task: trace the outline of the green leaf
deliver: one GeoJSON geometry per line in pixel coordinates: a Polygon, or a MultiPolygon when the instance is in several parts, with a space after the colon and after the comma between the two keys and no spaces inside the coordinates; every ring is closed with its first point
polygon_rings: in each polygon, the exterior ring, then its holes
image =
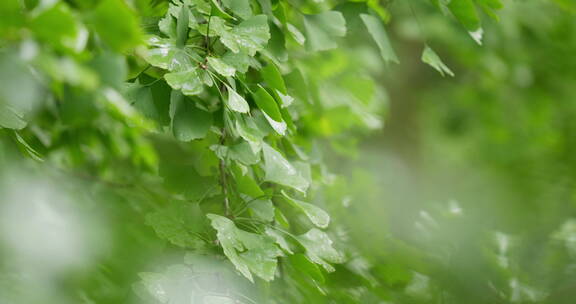
{"type": "Polygon", "coordinates": [[[290,224],[289,220],[287,218],[278,207],[275,211],[275,221],[282,226],[287,229],[289,229],[291,225],[290,224]]]}
{"type": "MultiPolygon", "coordinates": [[[[210,4],[203,1],[190,1],[187,0],[183,1],[178,1],[172,1],[178,4],[176,5],[170,3],[168,7],[168,11],[164,18],[174,17],[172,18],[178,19],[185,14],[188,16],[188,20],[187,24],[189,28],[196,28],[198,22],[196,19],[194,12],[200,12],[205,9],[207,14],[211,8],[210,4]],[[182,11],[183,7],[187,9],[188,13],[182,11]],[[191,6],[193,8],[191,11],[191,6]]],[[[172,35],[168,35],[173,38],[177,38],[176,28],[172,35]]]]}
{"type": "Polygon", "coordinates": [[[256,103],[263,113],[265,118],[268,122],[271,127],[280,135],[284,135],[287,128],[287,125],[282,118],[282,115],[275,100],[262,86],[258,85],[258,87],[254,93],[253,91],[253,96],[256,103]]]}
{"type": "Polygon", "coordinates": [[[229,159],[237,161],[245,165],[254,165],[260,161],[260,157],[259,153],[255,153],[252,149],[249,143],[243,141],[243,142],[230,146],[218,145],[214,145],[210,147],[216,154],[220,159],[225,160],[229,159]]]}
{"type": "Polygon", "coordinates": [[[296,168],[277,151],[266,143],[263,143],[263,152],[265,164],[265,180],[293,188],[304,193],[309,185],[305,178],[301,176],[296,168]]]}
{"type": "Polygon", "coordinates": [[[92,59],[90,63],[90,67],[97,73],[100,79],[101,84],[104,85],[119,89],[121,89],[126,80],[127,76],[127,67],[125,57],[111,52],[102,52],[97,56],[92,59]]]}
{"type": "Polygon", "coordinates": [[[253,198],[262,197],[264,194],[257,182],[246,172],[243,172],[240,167],[241,166],[236,165],[232,167],[233,174],[236,185],[239,192],[247,195],[253,198]]]}
{"type": "Polygon", "coordinates": [[[180,72],[192,70],[197,70],[197,63],[203,61],[204,57],[201,57],[190,48],[181,48],[177,47],[172,39],[168,39],[152,36],[147,41],[149,45],[154,47],[146,51],[144,58],[147,62],[154,66],[174,72],[180,72]]]}
{"type": "Polygon", "coordinates": [[[222,61],[221,59],[213,57],[207,57],[208,64],[213,68],[216,72],[225,77],[231,77],[235,75],[235,69],[222,61]]]}
{"type": "MultiPolygon", "coordinates": [[[[273,229],[269,226],[268,225],[265,229],[265,234],[273,238],[278,246],[283,250],[289,254],[293,254],[293,252],[290,245],[286,240],[283,234],[279,233],[278,230],[273,229]]],[[[273,215],[275,219],[277,213],[275,209],[273,215]]]]}
{"type": "Polygon", "coordinates": [[[436,69],[443,77],[445,73],[451,76],[454,76],[454,73],[444,64],[436,53],[427,45],[426,44],[424,51],[423,51],[421,60],[425,63],[429,64],[431,66],[435,69],[436,69]]]}
{"type": "Polygon", "coordinates": [[[467,30],[472,31],[477,31],[480,27],[480,20],[475,7],[473,0],[451,0],[447,6],[452,13],[462,24],[467,30]]]}
{"type": "Polygon", "coordinates": [[[266,114],[267,113],[262,113],[264,117],[273,130],[280,135],[284,136],[286,133],[287,128],[288,126],[286,122],[282,121],[283,122],[278,122],[273,119],[266,114]]]}
{"type": "Polygon", "coordinates": [[[95,30],[102,39],[114,50],[120,52],[124,52],[137,45],[141,42],[141,33],[138,21],[133,12],[123,0],[102,0],[94,11],[91,20],[95,30]]]}
{"type": "Polygon", "coordinates": [[[37,161],[41,162],[45,161],[44,160],[43,156],[32,147],[18,132],[14,131],[14,136],[17,142],[25,152],[28,156],[37,161]]]}
{"type": "Polygon", "coordinates": [[[235,19],[235,18],[227,13],[220,5],[219,1],[217,0],[210,0],[213,8],[214,10],[211,11],[211,15],[212,14],[228,19],[235,19]]]}
{"type": "Polygon", "coordinates": [[[260,109],[271,118],[277,122],[282,122],[283,120],[277,104],[273,97],[261,86],[259,84],[257,88],[253,93],[254,100],[260,109]]]}
{"type": "Polygon", "coordinates": [[[39,106],[42,101],[42,93],[40,84],[31,71],[33,70],[15,53],[1,52],[0,55],[0,126],[5,128],[16,129],[22,129],[27,125],[26,116],[39,106]]]}
{"type": "MultiPolygon", "coordinates": [[[[289,106],[293,103],[294,99],[294,98],[288,95],[285,95],[278,91],[276,91],[277,94],[280,100],[282,109],[283,108],[285,108],[289,106]]],[[[284,118],[284,115],[283,116],[284,118]]]]}
{"type": "Polygon", "coordinates": [[[286,86],[281,74],[277,67],[273,64],[269,64],[259,71],[264,80],[269,87],[279,91],[283,94],[287,94],[286,86]]]}
{"type": "Polygon", "coordinates": [[[499,20],[498,15],[496,15],[496,11],[502,8],[503,6],[501,0],[475,0],[475,1],[484,11],[488,15],[495,20],[499,20]]]}
{"type": "Polygon", "coordinates": [[[291,205],[296,208],[304,212],[313,224],[320,228],[325,228],[329,226],[330,220],[330,216],[322,209],[314,205],[294,199],[289,196],[282,189],[282,194],[291,205]]]}
{"type": "Polygon", "coordinates": [[[184,97],[179,91],[173,91],[171,98],[171,103],[170,107],[172,120],[172,132],[177,139],[185,142],[196,139],[204,138],[212,125],[212,114],[196,107],[190,102],[186,101],[184,97]]]}
{"type": "Polygon", "coordinates": [[[305,44],[306,40],[306,38],[302,32],[297,28],[293,25],[289,23],[288,22],[286,26],[288,31],[288,32],[290,35],[298,44],[303,45],[305,44]]]}
{"type": "Polygon", "coordinates": [[[249,142],[254,152],[258,151],[261,149],[263,138],[266,134],[262,131],[256,123],[254,118],[249,116],[241,116],[239,115],[235,122],[235,129],[239,136],[248,142],[249,142]]]}
{"type": "Polygon", "coordinates": [[[185,248],[196,248],[204,246],[205,242],[198,237],[198,233],[202,232],[204,216],[198,204],[176,201],[167,206],[146,215],[146,224],[151,225],[160,238],[165,239],[177,246],[185,248]]]}
{"type": "Polygon", "coordinates": [[[197,95],[203,92],[203,83],[196,69],[191,69],[189,70],[176,72],[166,73],[164,77],[166,81],[172,88],[176,90],[180,90],[184,95],[192,96],[197,95]]]}
{"type": "Polygon", "coordinates": [[[230,66],[234,67],[237,71],[242,73],[246,73],[251,65],[253,58],[248,55],[244,53],[235,53],[230,51],[226,53],[225,53],[223,57],[222,56],[222,61],[230,66]]]}
{"type": "Polygon", "coordinates": [[[251,17],[252,15],[252,11],[250,5],[250,1],[248,0],[223,0],[222,3],[224,6],[230,10],[236,15],[243,19],[247,19],[251,17]]]}
{"type": "Polygon", "coordinates": [[[260,154],[253,151],[249,143],[243,141],[243,142],[230,146],[230,152],[231,158],[238,161],[243,164],[248,165],[254,165],[260,162],[260,154]]]}
{"type": "Polygon", "coordinates": [[[145,116],[154,119],[159,119],[160,116],[154,103],[152,92],[150,87],[141,85],[138,81],[135,83],[126,83],[123,91],[123,95],[126,99],[129,102],[145,116]]]}
{"type": "Polygon", "coordinates": [[[173,62],[176,56],[179,51],[176,47],[170,40],[157,37],[153,37],[148,40],[148,44],[155,46],[155,48],[149,49],[145,54],[144,58],[147,62],[153,66],[158,67],[164,69],[172,70],[174,66],[173,62]]]}
{"type": "Polygon", "coordinates": [[[385,30],[384,26],[379,18],[366,14],[360,14],[361,19],[368,30],[370,34],[380,49],[380,53],[382,57],[385,61],[389,61],[399,63],[397,56],[391,45],[385,30]]]}
{"type": "Polygon", "coordinates": [[[171,15],[167,14],[165,17],[159,20],[158,25],[159,30],[164,34],[170,37],[176,37],[177,35],[176,23],[174,19],[171,15]]]}
{"type": "Polygon", "coordinates": [[[249,19],[244,21],[232,29],[233,30],[223,32],[220,39],[223,44],[234,53],[238,53],[241,52],[246,53],[251,56],[254,56],[257,51],[263,50],[270,37],[269,29],[266,15],[258,15],[252,17],[249,19]]]}
{"type": "Polygon", "coordinates": [[[483,31],[481,27],[481,22],[479,17],[473,0],[451,0],[447,6],[452,13],[467,30],[474,40],[479,44],[481,44],[483,31]]]}
{"type": "Polygon", "coordinates": [[[276,24],[272,23],[268,26],[270,26],[270,31],[271,37],[267,45],[265,52],[268,58],[269,57],[276,62],[286,62],[288,58],[288,53],[286,47],[286,42],[284,32],[276,24]]]}
{"type": "Polygon", "coordinates": [[[7,105],[0,103],[0,127],[5,128],[13,129],[17,130],[22,129],[27,126],[27,122],[24,118],[22,114],[7,105]]]}
{"type": "Polygon", "coordinates": [[[82,50],[86,44],[87,38],[87,32],[85,28],[80,26],[80,24],[72,13],[68,6],[64,3],[59,3],[44,11],[43,11],[31,21],[31,28],[36,36],[40,39],[59,48],[63,48],[78,52],[82,50]]]}
{"type": "Polygon", "coordinates": [[[297,237],[298,240],[306,250],[306,256],[313,262],[322,266],[326,271],[331,272],[335,270],[330,263],[343,263],[345,260],[344,256],[331,246],[333,243],[326,233],[320,230],[313,228],[306,233],[297,237]]]}
{"type": "Polygon", "coordinates": [[[269,222],[273,221],[275,213],[275,208],[271,201],[267,199],[256,199],[249,203],[248,207],[252,212],[254,217],[263,221],[269,222]]]}
{"type": "Polygon", "coordinates": [[[230,86],[226,85],[227,90],[228,92],[228,96],[226,104],[229,109],[237,112],[244,113],[248,113],[250,109],[248,104],[246,100],[233,89],[230,86]]]}
{"type": "Polygon", "coordinates": [[[0,16],[3,16],[0,19],[0,35],[3,39],[5,35],[6,36],[12,36],[16,34],[21,28],[24,23],[26,15],[22,13],[23,9],[22,6],[22,2],[18,0],[2,0],[0,3],[0,16]]]}
{"type": "Polygon", "coordinates": [[[336,38],[339,37],[345,36],[346,32],[346,23],[344,18],[340,12],[336,11],[329,11],[314,15],[304,15],[304,23],[306,31],[306,45],[309,51],[320,51],[332,49],[337,47],[336,38]]]}
{"type": "Polygon", "coordinates": [[[181,48],[185,45],[188,38],[189,24],[189,15],[190,13],[188,8],[185,4],[180,7],[180,11],[178,17],[177,23],[177,27],[176,46],[180,48],[181,48]]]}
{"type": "Polygon", "coordinates": [[[305,255],[301,254],[295,254],[288,257],[289,262],[291,266],[292,266],[298,271],[309,276],[317,282],[324,283],[325,281],[324,277],[321,271],[316,264],[312,263],[305,255]]]}
{"type": "Polygon", "coordinates": [[[240,273],[253,282],[252,272],[266,281],[271,281],[274,277],[276,271],[277,261],[277,257],[283,254],[275,244],[273,239],[267,236],[248,232],[238,229],[230,219],[214,214],[208,214],[207,216],[211,221],[212,226],[217,232],[217,237],[223,249],[224,253],[240,273]]]}

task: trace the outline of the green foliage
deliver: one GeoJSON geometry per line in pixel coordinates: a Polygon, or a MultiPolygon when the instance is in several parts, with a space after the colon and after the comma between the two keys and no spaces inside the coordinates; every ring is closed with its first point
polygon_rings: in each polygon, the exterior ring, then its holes
{"type": "Polygon", "coordinates": [[[443,77],[445,73],[451,76],[454,76],[454,73],[443,63],[439,57],[430,47],[426,45],[422,54],[421,58],[423,62],[428,64],[438,71],[443,77]]]}
{"type": "Polygon", "coordinates": [[[373,16],[365,14],[359,15],[366,26],[372,37],[377,44],[380,50],[381,55],[385,61],[390,61],[398,63],[398,58],[391,46],[388,37],[382,24],[380,20],[373,16]]]}
{"type": "MultiPolygon", "coordinates": [[[[332,303],[462,303],[470,289],[446,286],[446,280],[466,284],[445,273],[433,275],[445,267],[442,249],[429,253],[392,236],[378,237],[379,219],[348,224],[347,218],[372,211],[349,205],[379,189],[360,173],[347,180],[343,175],[357,156],[356,144],[367,134],[383,126],[381,119],[386,97],[381,81],[396,68],[386,64],[418,61],[397,37],[411,29],[400,22],[414,22],[414,10],[430,18],[432,41],[414,43],[423,51],[420,59],[443,75],[455,75],[427,43],[436,46],[435,26],[451,21],[441,13],[450,13],[480,44],[483,32],[482,13],[496,19],[501,3],[497,0],[461,0],[418,2],[410,13],[395,10],[400,1],[134,0],[64,1],[0,0],[0,168],[12,167],[74,178],[70,186],[85,196],[87,213],[98,211],[109,217],[111,234],[108,251],[94,264],[49,276],[58,290],[55,303],[332,303]],[[358,242],[357,231],[372,244],[358,242]]],[[[39,287],[39,296],[5,292],[18,303],[39,303],[50,296],[39,287]]],[[[474,57],[438,48],[453,68],[452,62],[474,57]]],[[[445,28],[455,49],[466,44],[452,27],[445,28]]],[[[6,249],[8,258],[0,263],[2,274],[19,257],[6,249]]],[[[496,79],[483,79],[484,93],[499,91],[496,79]]],[[[569,224],[556,234],[558,239],[568,238],[574,226],[569,224]]],[[[495,279],[481,286],[498,286],[497,294],[505,294],[502,282],[495,279]]],[[[481,249],[494,259],[499,258],[488,245],[481,249]]],[[[18,280],[1,275],[0,279],[18,286],[18,280]]],[[[489,110],[479,116],[489,121],[494,113],[489,110]]],[[[427,19],[423,19],[422,34],[428,34],[427,19]]],[[[431,232],[436,227],[431,219],[425,223],[431,232]]],[[[0,303],[6,289],[0,283],[0,303]]],[[[438,244],[450,251],[453,244],[438,244]]],[[[498,62],[485,69],[498,69],[498,62]]]]}

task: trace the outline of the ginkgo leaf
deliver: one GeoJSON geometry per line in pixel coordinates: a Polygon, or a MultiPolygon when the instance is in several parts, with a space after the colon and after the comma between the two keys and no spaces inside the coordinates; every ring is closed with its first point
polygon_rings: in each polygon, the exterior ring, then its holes
{"type": "Polygon", "coordinates": [[[260,70],[262,77],[269,87],[279,91],[283,94],[287,94],[286,86],[281,74],[277,67],[273,64],[269,64],[260,70]]]}
{"type": "Polygon", "coordinates": [[[252,60],[253,58],[248,55],[244,53],[236,53],[229,51],[222,56],[222,61],[228,65],[235,68],[238,72],[242,73],[246,73],[251,65],[252,60]]]}
{"type": "Polygon", "coordinates": [[[128,101],[145,116],[156,120],[161,117],[154,103],[154,100],[151,88],[148,86],[142,86],[138,81],[135,83],[129,83],[125,84],[123,91],[123,95],[126,99],[128,101]]]}
{"type": "Polygon", "coordinates": [[[181,9],[186,7],[189,11],[187,15],[188,15],[188,27],[195,28],[197,24],[197,21],[193,12],[198,11],[204,13],[209,13],[210,8],[211,8],[209,3],[202,1],[196,1],[190,4],[188,0],[182,1],[177,0],[172,2],[178,3],[176,4],[169,3],[168,12],[165,17],[171,16],[177,19],[182,15],[181,9]],[[194,8],[191,12],[188,4],[194,5],[194,8]]]}
{"type": "Polygon", "coordinates": [[[312,262],[303,254],[298,253],[288,257],[291,265],[300,272],[306,274],[315,280],[321,283],[325,281],[324,277],[321,271],[316,264],[312,262]]]}
{"type": "Polygon", "coordinates": [[[237,117],[235,124],[236,130],[238,133],[238,135],[248,142],[251,146],[252,150],[255,152],[261,150],[263,138],[266,134],[258,127],[253,117],[237,117]]]}
{"type": "Polygon", "coordinates": [[[502,0],[476,0],[475,2],[483,9],[485,13],[495,20],[499,20],[498,15],[496,15],[496,10],[502,9],[503,5],[501,1],[502,0]]]}
{"type": "Polygon", "coordinates": [[[280,99],[282,108],[285,108],[289,106],[293,103],[294,99],[293,97],[289,95],[285,95],[279,91],[276,91],[277,94],[280,99]]]}
{"type": "Polygon", "coordinates": [[[226,218],[215,214],[207,214],[207,216],[211,221],[211,225],[217,232],[217,237],[223,250],[225,255],[229,259],[239,272],[251,281],[253,281],[253,278],[249,268],[240,257],[237,252],[245,249],[242,243],[238,238],[237,233],[237,229],[233,222],[226,218]]]}
{"type": "Polygon", "coordinates": [[[146,217],[146,224],[151,225],[159,237],[167,240],[175,245],[186,248],[196,248],[201,247],[206,243],[196,235],[202,231],[202,223],[204,216],[198,204],[191,204],[183,202],[173,202],[168,206],[150,213],[146,217]]]}
{"type": "Polygon", "coordinates": [[[269,116],[269,117],[278,122],[282,122],[283,120],[277,104],[273,97],[261,86],[259,84],[257,88],[253,93],[254,100],[260,109],[269,116]]]}
{"type": "Polygon", "coordinates": [[[86,44],[86,29],[80,26],[80,24],[71,11],[66,3],[57,3],[50,8],[43,11],[32,19],[30,25],[36,37],[57,47],[63,47],[77,52],[82,50],[86,44]],[[57,37],[60,39],[53,39],[57,37]]]}
{"type": "Polygon", "coordinates": [[[147,42],[152,48],[146,51],[144,58],[147,62],[154,66],[171,71],[179,71],[194,70],[197,66],[196,62],[200,62],[204,59],[190,49],[179,47],[176,45],[173,39],[162,38],[154,36],[151,36],[147,42]]]}
{"type": "Polygon", "coordinates": [[[254,152],[251,148],[249,142],[243,142],[230,146],[218,145],[214,145],[210,147],[216,154],[219,158],[224,160],[231,159],[239,162],[245,165],[254,165],[260,161],[260,156],[259,152],[254,152]]]}
{"type": "Polygon", "coordinates": [[[293,25],[289,23],[287,23],[287,27],[288,31],[293,39],[299,44],[302,45],[304,45],[306,38],[302,32],[297,28],[293,25]]]}
{"type": "Polygon", "coordinates": [[[18,130],[26,127],[27,123],[22,114],[10,107],[1,103],[0,104],[0,128],[5,128],[14,129],[18,130]]]}
{"type": "Polygon", "coordinates": [[[102,39],[111,47],[115,50],[121,52],[125,51],[141,42],[141,33],[138,21],[134,13],[124,1],[120,0],[105,0],[100,2],[93,12],[91,20],[95,30],[102,39]]]}
{"type": "Polygon", "coordinates": [[[203,83],[196,69],[189,70],[177,72],[173,72],[165,74],[164,77],[166,81],[172,88],[177,90],[181,90],[184,95],[193,96],[202,93],[203,89],[203,83]]]}
{"type": "Polygon", "coordinates": [[[185,45],[188,38],[189,24],[190,19],[189,18],[190,13],[188,8],[186,5],[182,5],[180,8],[178,19],[177,18],[176,46],[181,47],[185,45]]]}
{"type": "Polygon", "coordinates": [[[219,1],[215,0],[210,0],[211,3],[213,8],[216,9],[211,12],[212,14],[220,16],[227,19],[235,19],[235,18],[227,13],[220,5],[219,1]]]}
{"type": "Polygon", "coordinates": [[[144,58],[147,62],[153,66],[158,67],[164,69],[172,69],[172,62],[178,50],[172,42],[167,39],[163,39],[158,37],[151,37],[148,41],[149,45],[155,46],[155,48],[149,49],[145,54],[144,58]]]}
{"type": "Polygon", "coordinates": [[[258,184],[247,172],[242,172],[239,165],[232,166],[232,171],[237,188],[239,192],[247,195],[253,198],[262,197],[264,193],[258,184]]]}
{"type": "Polygon", "coordinates": [[[263,151],[265,166],[264,168],[265,172],[265,180],[290,187],[302,192],[305,192],[309,185],[305,178],[303,178],[290,162],[284,158],[281,154],[265,142],[263,145],[263,151]]]}
{"type": "Polygon", "coordinates": [[[28,65],[20,58],[15,54],[5,51],[0,54],[0,128],[21,129],[27,126],[27,117],[42,101],[41,87],[28,65]]]}
{"type": "Polygon", "coordinates": [[[380,54],[385,61],[389,61],[399,63],[397,56],[391,45],[385,30],[384,26],[379,18],[370,15],[364,14],[360,14],[361,19],[380,50],[380,54]]]}
{"type": "Polygon", "coordinates": [[[204,36],[214,37],[226,35],[227,32],[231,30],[231,28],[226,20],[214,15],[208,19],[210,19],[209,27],[207,22],[205,23],[199,24],[197,29],[200,34],[204,36]]]}
{"type": "Polygon", "coordinates": [[[263,53],[268,57],[274,62],[285,62],[288,58],[288,52],[286,48],[286,41],[284,33],[281,28],[277,25],[273,23],[269,25],[270,29],[270,33],[271,37],[263,53]]]}
{"type": "Polygon", "coordinates": [[[234,53],[244,52],[253,57],[257,51],[263,50],[270,37],[269,29],[266,15],[258,15],[244,21],[232,29],[221,34],[221,42],[234,53]]]}
{"type": "Polygon", "coordinates": [[[248,104],[246,100],[233,89],[230,86],[226,85],[226,86],[228,93],[227,104],[228,108],[234,111],[242,113],[248,113],[250,109],[248,104]]]}
{"type": "Polygon", "coordinates": [[[225,77],[231,77],[235,75],[235,69],[222,61],[221,59],[213,57],[207,57],[207,61],[208,63],[216,72],[225,77]]]}
{"type": "Polygon", "coordinates": [[[478,44],[482,44],[482,35],[483,31],[481,27],[481,22],[473,0],[451,0],[447,6],[452,13],[464,27],[478,44]]]}
{"type": "Polygon", "coordinates": [[[466,29],[470,31],[474,31],[480,28],[480,20],[474,4],[473,0],[451,0],[447,6],[452,13],[462,24],[466,29]]]}
{"type": "Polygon", "coordinates": [[[445,73],[451,76],[454,76],[454,73],[446,66],[435,52],[427,45],[426,44],[424,51],[423,51],[421,59],[423,62],[428,64],[438,71],[443,77],[445,73]]]}
{"type": "MultiPolygon", "coordinates": [[[[293,252],[290,245],[286,240],[283,234],[280,233],[276,230],[268,226],[264,229],[266,234],[274,239],[276,243],[281,249],[290,254],[293,254],[293,252]]],[[[276,212],[273,213],[276,214],[276,212]]]]}
{"type": "Polygon", "coordinates": [[[330,220],[330,216],[322,209],[312,204],[297,200],[292,198],[285,193],[285,191],[281,191],[283,195],[286,199],[293,207],[297,208],[305,213],[312,223],[316,226],[320,228],[326,228],[329,224],[330,220]]]}
{"type": "Polygon", "coordinates": [[[252,212],[254,217],[263,221],[270,222],[274,219],[275,211],[274,206],[270,200],[266,199],[256,199],[248,203],[248,207],[252,212]]]}
{"type": "Polygon", "coordinates": [[[328,11],[314,15],[304,15],[304,23],[306,31],[306,45],[309,50],[314,51],[320,51],[332,49],[337,47],[336,38],[344,36],[346,33],[346,23],[342,14],[337,11],[328,11]]]}
{"type": "Polygon", "coordinates": [[[222,3],[225,7],[229,9],[236,15],[243,19],[247,19],[251,17],[252,15],[252,11],[250,5],[250,0],[223,0],[222,3]]]}
{"type": "Polygon", "coordinates": [[[169,15],[164,16],[166,17],[161,18],[158,24],[159,31],[166,35],[172,37],[176,36],[176,23],[174,19],[169,15]]]}
{"type": "Polygon", "coordinates": [[[267,281],[273,280],[276,271],[277,261],[277,257],[282,255],[281,250],[275,245],[275,241],[268,236],[252,233],[238,229],[232,221],[225,217],[214,214],[208,214],[207,216],[211,221],[211,225],[217,232],[217,237],[223,249],[224,253],[240,273],[253,282],[252,273],[267,281]]]}
{"type": "Polygon", "coordinates": [[[265,113],[264,112],[262,113],[266,120],[275,132],[283,136],[286,134],[287,127],[288,127],[286,122],[284,121],[279,121],[281,122],[276,121],[269,116],[265,113]]]}
{"type": "Polygon", "coordinates": [[[192,103],[185,100],[181,93],[177,91],[172,92],[170,109],[172,120],[172,132],[176,138],[182,141],[188,141],[205,137],[212,125],[212,114],[196,107],[192,103]]]}
{"type": "Polygon", "coordinates": [[[243,141],[239,143],[231,146],[230,147],[230,153],[232,158],[238,161],[243,164],[248,165],[252,165],[257,164],[260,160],[260,155],[259,151],[255,153],[251,148],[250,143],[243,141]]]}
{"type": "Polygon", "coordinates": [[[329,263],[343,263],[345,259],[344,255],[332,247],[333,242],[326,233],[320,230],[313,228],[306,233],[297,237],[298,240],[306,250],[306,255],[311,261],[320,265],[327,271],[330,272],[334,271],[334,267],[329,263]]]}

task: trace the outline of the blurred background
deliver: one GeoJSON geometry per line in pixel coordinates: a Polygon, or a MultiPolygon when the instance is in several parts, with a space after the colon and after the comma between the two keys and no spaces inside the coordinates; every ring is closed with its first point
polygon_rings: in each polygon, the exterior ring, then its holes
{"type": "Polygon", "coordinates": [[[441,303],[437,299],[445,299],[446,303],[573,303],[576,294],[575,241],[575,123],[576,21],[560,1],[506,1],[498,22],[485,23],[483,45],[479,46],[465,34],[450,25],[448,21],[426,11],[425,7],[396,3],[392,8],[416,16],[391,21],[401,64],[390,68],[391,72],[383,80],[388,91],[388,107],[383,131],[365,140],[358,155],[360,166],[350,169],[360,198],[340,216],[347,221],[359,245],[375,255],[372,262],[382,269],[383,281],[394,287],[415,284],[414,278],[423,278],[419,287],[431,289],[421,291],[421,303],[441,303]],[[440,78],[434,70],[410,58],[417,57],[422,47],[422,39],[431,43],[455,74],[455,78],[440,78]],[[434,298],[429,294],[443,290],[449,292],[434,298]],[[508,300],[502,300],[501,293],[507,289],[508,300]]]}
{"type": "MultiPolygon", "coordinates": [[[[325,278],[334,284],[329,297],[318,293],[293,303],[575,303],[576,291],[576,5],[568,0],[521,0],[505,2],[498,21],[486,20],[482,45],[427,3],[395,0],[388,8],[392,17],[387,29],[401,64],[385,64],[371,51],[353,47],[334,50],[313,65],[319,76],[353,68],[378,70],[381,88],[361,87],[380,98],[382,128],[357,138],[358,149],[336,138],[324,143],[336,151],[327,166],[340,175],[326,193],[327,210],[340,225],[334,233],[360,253],[325,278]],[[445,77],[419,60],[425,43],[432,47],[456,76],[445,77]],[[351,161],[342,162],[340,156],[352,157],[351,161]]],[[[59,140],[72,142],[85,135],[93,147],[88,152],[79,146],[68,156],[79,169],[84,157],[115,168],[114,173],[102,172],[100,180],[79,171],[62,172],[57,165],[64,152],[54,149],[51,164],[30,165],[22,154],[34,158],[35,150],[16,133],[0,130],[0,303],[154,303],[147,292],[163,303],[195,303],[190,297],[176,298],[168,294],[188,294],[192,285],[198,293],[224,288],[250,295],[252,287],[234,275],[231,267],[220,260],[187,253],[184,263],[201,260],[203,275],[190,276],[177,256],[184,251],[166,250],[166,244],[157,241],[158,229],[134,214],[148,212],[159,198],[149,189],[130,190],[136,183],[121,183],[118,177],[148,182],[149,176],[117,173],[132,166],[120,160],[132,151],[122,141],[97,143],[99,136],[119,132],[111,121],[109,128],[93,132],[80,126],[76,134],[63,134],[59,140]],[[222,269],[223,277],[215,277],[213,269],[222,269]],[[32,202],[23,208],[22,201],[32,202]]],[[[132,162],[146,165],[154,160],[149,148],[133,133],[123,134],[140,152],[130,155],[132,162]]],[[[18,71],[10,59],[2,58],[0,71],[18,71]]],[[[286,286],[272,282],[270,294],[281,294],[286,286]]],[[[214,295],[210,303],[233,303],[214,295]]],[[[31,143],[42,140],[43,134],[38,128],[31,143]]],[[[176,230],[166,221],[165,233],[176,230]]],[[[7,81],[13,76],[5,73],[0,80],[7,81]]],[[[156,221],[162,221],[164,214],[155,214],[156,221]]],[[[69,123],[84,126],[82,120],[69,123]]],[[[31,84],[28,93],[36,95],[31,84]]]]}

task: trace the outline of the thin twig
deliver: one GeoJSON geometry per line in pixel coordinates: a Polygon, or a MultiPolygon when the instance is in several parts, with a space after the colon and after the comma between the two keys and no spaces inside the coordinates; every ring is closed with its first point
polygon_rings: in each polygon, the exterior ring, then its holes
{"type": "Polygon", "coordinates": [[[212,15],[212,11],[211,9],[210,14],[208,20],[207,25],[206,40],[206,47],[207,55],[210,55],[210,23],[212,15]]]}

